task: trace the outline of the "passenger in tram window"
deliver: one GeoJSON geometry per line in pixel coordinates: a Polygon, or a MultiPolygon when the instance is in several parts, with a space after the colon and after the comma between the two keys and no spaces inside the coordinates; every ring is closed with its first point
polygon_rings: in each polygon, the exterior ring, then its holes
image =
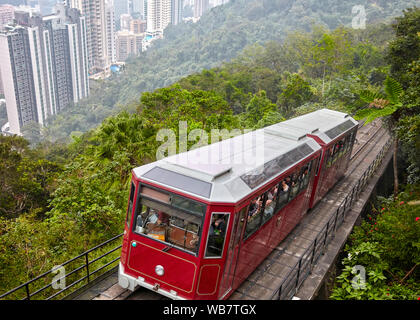
{"type": "Polygon", "coordinates": [[[268,196],[267,196],[269,200],[275,200],[278,192],[278,185],[277,185],[273,187],[269,190],[268,196]]]}
{"type": "Polygon", "coordinates": [[[289,185],[287,184],[286,180],[282,180],[281,185],[282,183],[282,188],[280,192],[283,193],[287,193],[289,189],[289,185]]]}
{"type": "Polygon", "coordinates": [[[290,176],[285,179],[286,184],[290,187],[292,183],[290,176]]]}
{"type": "Polygon", "coordinates": [[[345,139],[339,141],[339,155],[341,156],[343,154],[344,150],[344,140],[345,139]]]}
{"type": "Polygon", "coordinates": [[[304,180],[308,175],[309,168],[307,166],[304,170],[303,174],[302,175],[302,179],[304,180]]]}
{"type": "Polygon", "coordinates": [[[220,215],[220,216],[214,223],[214,231],[216,235],[223,234],[225,234],[224,233],[226,229],[225,215],[220,215]]]}
{"type": "Polygon", "coordinates": [[[191,248],[192,249],[196,249],[197,245],[198,245],[199,239],[198,235],[194,234],[193,233],[192,240],[190,240],[189,244],[191,248]]]}
{"type": "Polygon", "coordinates": [[[296,185],[297,183],[298,185],[298,176],[296,172],[292,174],[290,187],[294,188],[296,185]]]}
{"type": "Polygon", "coordinates": [[[209,231],[210,235],[218,235],[224,232],[226,228],[226,224],[224,218],[225,220],[225,215],[220,214],[222,215],[213,214],[212,216],[212,220],[210,225],[210,229],[209,231]]]}
{"type": "Polygon", "coordinates": [[[276,203],[277,196],[278,186],[276,185],[269,190],[267,194],[267,199],[265,204],[264,215],[264,219],[265,221],[269,219],[274,213],[274,211],[276,203]]]}
{"type": "Polygon", "coordinates": [[[257,200],[259,199],[256,198],[252,200],[249,208],[248,215],[249,217],[253,215],[257,212],[258,208],[258,204],[257,200]]]}
{"type": "Polygon", "coordinates": [[[332,148],[328,149],[327,154],[327,167],[330,167],[331,166],[334,153],[334,147],[330,147],[332,148]]]}
{"type": "Polygon", "coordinates": [[[169,223],[169,215],[161,211],[158,211],[157,216],[158,217],[157,222],[158,225],[168,225],[169,223]]]}
{"type": "Polygon", "coordinates": [[[255,215],[259,210],[261,206],[261,197],[257,197],[251,201],[250,208],[248,214],[248,218],[249,218],[255,215]]]}

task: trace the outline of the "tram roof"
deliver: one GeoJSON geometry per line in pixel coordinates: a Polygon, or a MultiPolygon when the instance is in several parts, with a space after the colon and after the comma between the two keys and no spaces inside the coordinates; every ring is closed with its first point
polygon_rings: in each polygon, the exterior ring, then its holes
{"type": "Polygon", "coordinates": [[[352,118],[346,113],[336,111],[327,109],[322,109],[276,124],[277,127],[289,130],[317,136],[326,143],[333,141],[337,137],[359,124],[358,122],[352,118]]]}
{"type": "Polygon", "coordinates": [[[250,194],[255,190],[276,178],[282,173],[315,153],[322,148],[312,139],[305,135],[318,128],[320,134],[326,135],[323,131],[333,129],[345,121],[337,121],[338,118],[355,121],[341,113],[324,109],[310,114],[318,113],[310,117],[306,115],[250,132],[206,146],[172,156],[134,169],[134,174],[141,179],[209,201],[223,203],[236,203],[250,194]],[[297,119],[301,119],[304,123],[308,123],[308,130],[303,127],[297,119]],[[317,128],[313,127],[315,119],[317,128]]]}

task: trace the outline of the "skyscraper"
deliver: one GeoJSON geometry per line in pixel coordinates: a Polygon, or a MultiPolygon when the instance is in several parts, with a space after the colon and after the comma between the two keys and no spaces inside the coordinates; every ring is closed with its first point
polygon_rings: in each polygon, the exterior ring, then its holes
{"type": "Polygon", "coordinates": [[[36,15],[32,16],[28,13],[15,13],[16,24],[8,26],[0,35],[0,68],[6,101],[6,105],[11,134],[21,134],[23,126],[31,122],[36,122],[43,126],[48,117],[59,112],[70,105],[87,96],[89,92],[89,85],[87,63],[86,22],[78,10],[66,7],[59,3],[56,7],[56,13],[43,17],[36,15]]]}
{"type": "Polygon", "coordinates": [[[129,0],[114,0],[114,8],[115,20],[117,24],[116,30],[120,30],[121,28],[120,23],[120,19],[121,15],[130,13],[130,9],[129,0]]]}
{"type": "Polygon", "coordinates": [[[130,22],[134,19],[128,14],[122,14],[120,17],[120,30],[129,30],[130,28],[130,22]]]}
{"type": "Polygon", "coordinates": [[[200,18],[209,8],[210,10],[209,1],[210,0],[194,0],[194,17],[196,18],[200,18]]]}
{"type": "Polygon", "coordinates": [[[144,37],[144,34],[138,33],[137,34],[131,31],[125,30],[117,32],[116,42],[117,62],[121,62],[125,61],[128,57],[132,56],[136,56],[140,54],[142,50],[142,41],[144,37]]]}
{"type": "Polygon", "coordinates": [[[163,31],[171,22],[172,15],[171,10],[171,4],[172,0],[147,0],[147,34],[152,37],[159,36],[163,35],[163,31]]]}
{"type": "Polygon", "coordinates": [[[113,0],[65,0],[67,5],[73,8],[77,8],[86,17],[87,31],[88,54],[89,66],[89,70],[93,73],[97,71],[101,71],[107,69],[111,63],[115,61],[115,27],[114,2],[113,0]]]}
{"type": "Polygon", "coordinates": [[[8,4],[4,4],[6,5],[0,5],[0,29],[2,29],[4,25],[8,23],[13,21],[14,17],[14,11],[15,11],[13,6],[8,4]]]}
{"type": "Polygon", "coordinates": [[[145,19],[145,11],[146,1],[144,0],[132,0],[132,12],[130,13],[135,13],[140,14],[140,18],[143,19],[145,19]]]}
{"type": "Polygon", "coordinates": [[[171,3],[171,22],[173,25],[177,25],[178,23],[182,22],[183,14],[183,0],[172,0],[171,3]]]}

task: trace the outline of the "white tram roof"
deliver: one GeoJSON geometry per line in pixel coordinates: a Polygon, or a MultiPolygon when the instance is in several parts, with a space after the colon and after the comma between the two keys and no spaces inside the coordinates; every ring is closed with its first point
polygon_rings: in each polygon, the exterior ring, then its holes
{"type": "Polygon", "coordinates": [[[327,144],[329,143],[342,134],[358,125],[358,122],[345,113],[327,109],[322,109],[276,124],[279,129],[283,128],[291,131],[295,130],[307,134],[311,134],[318,137],[327,144]]]}
{"type": "Polygon", "coordinates": [[[235,203],[246,197],[261,186],[273,180],[282,173],[321,149],[320,145],[305,135],[315,130],[315,123],[320,133],[325,135],[324,129],[329,130],[338,126],[344,122],[337,119],[354,120],[334,111],[323,109],[310,114],[289,120],[206,146],[172,156],[134,169],[134,173],[138,178],[209,201],[217,203],[235,203]],[[298,119],[302,119],[305,124],[301,125],[298,119]],[[308,129],[303,129],[308,122],[308,129]],[[317,113],[311,117],[308,116],[317,113]]]}

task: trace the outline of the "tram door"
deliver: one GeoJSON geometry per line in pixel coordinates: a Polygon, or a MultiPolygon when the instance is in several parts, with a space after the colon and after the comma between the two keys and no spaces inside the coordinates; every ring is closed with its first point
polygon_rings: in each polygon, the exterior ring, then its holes
{"type": "Polygon", "coordinates": [[[235,216],[228,248],[223,276],[221,282],[219,294],[219,298],[223,298],[232,288],[235,276],[235,272],[238,259],[243,229],[244,229],[245,219],[248,207],[245,207],[240,211],[235,214],[235,216]]]}

